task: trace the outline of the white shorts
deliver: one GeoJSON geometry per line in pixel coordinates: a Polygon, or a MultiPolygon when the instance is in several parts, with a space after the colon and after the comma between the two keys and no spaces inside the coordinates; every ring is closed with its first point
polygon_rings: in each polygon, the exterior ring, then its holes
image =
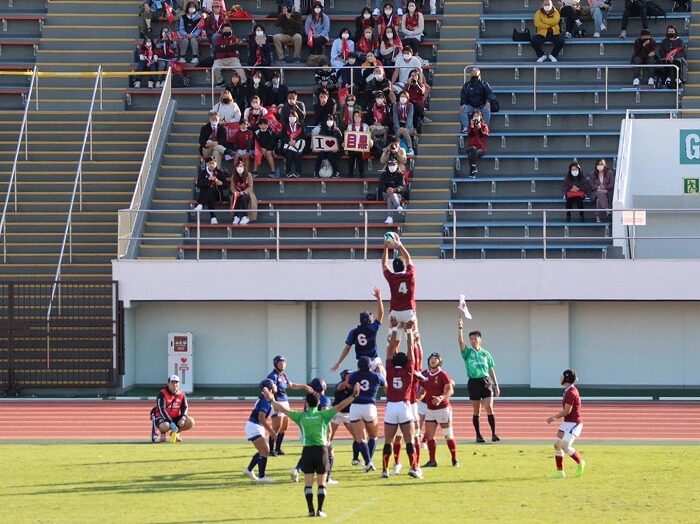
{"type": "Polygon", "coordinates": [[[425,402],[421,401],[417,403],[417,412],[419,416],[425,416],[427,411],[427,405],[425,402]]]}
{"type": "MultiPolygon", "coordinates": [[[[290,406],[288,401],[277,401],[277,402],[288,410],[290,409],[290,406]]],[[[276,413],[276,412],[273,405],[271,412],[271,416],[287,416],[283,414],[285,413],[276,413]]]]}
{"type": "Polygon", "coordinates": [[[559,431],[562,431],[564,434],[562,440],[567,442],[571,444],[576,438],[580,437],[583,428],[583,424],[581,423],[578,424],[574,422],[562,422],[559,427],[559,431]]]}
{"type": "Polygon", "coordinates": [[[400,323],[405,323],[412,320],[416,319],[415,311],[411,309],[412,310],[406,310],[396,311],[392,310],[389,314],[389,318],[393,317],[400,323]]]}
{"type": "Polygon", "coordinates": [[[266,434],[265,428],[261,425],[250,421],[247,421],[245,428],[245,433],[246,437],[250,442],[260,437],[265,438],[266,434]]]}
{"type": "Polygon", "coordinates": [[[413,421],[413,416],[411,404],[407,402],[387,402],[386,405],[384,417],[384,421],[386,424],[397,425],[404,424],[413,421]]]}
{"type": "Polygon", "coordinates": [[[368,422],[373,422],[377,420],[377,412],[375,404],[356,404],[352,403],[350,407],[349,417],[351,422],[361,421],[368,422]]]}
{"type": "Polygon", "coordinates": [[[449,407],[438,409],[426,409],[425,422],[435,422],[439,424],[447,424],[451,423],[451,410],[452,409],[449,407]]]}
{"type": "Polygon", "coordinates": [[[350,422],[350,417],[349,413],[337,412],[333,419],[331,421],[332,424],[337,425],[342,425],[350,422]]]}
{"type": "Polygon", "coordinates": [[[413,402],[412,404],[411,402],[411,410],[413,418],[413,421],[417,423],[419,422],[419,415],[420,417],[418,404],[417,402],[413,402]]]}

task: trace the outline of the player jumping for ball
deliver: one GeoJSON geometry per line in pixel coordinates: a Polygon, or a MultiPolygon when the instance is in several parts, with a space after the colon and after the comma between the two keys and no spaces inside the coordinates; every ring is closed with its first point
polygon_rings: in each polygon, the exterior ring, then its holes
{"type": "Polygon", "coordinates": [[[574,440],[581,435],[583,427],[581,415],[581,400],[579,392],[575,385],[577,380],[576,371],[567,368],[562,374],[560,382],[564,388],[562,404],[562,410],[547,418],[547,423],[550,424],[556,420],[563,418],[563,422],[560,425],[554,442],[556,470],[551,478],[561,479],[566,477],[563,468],[564,453],[568,454],[577,464],[575,477],[581,477],[584,472],[586,463],[573,447],[574,440]]]}
{"type": "Polygon", "coordinates": [[[370,358],[370,367],[371,371],[377,371],[385,377],[386,372],[378,355],[376,345],[376,336],[384,317],[384,310],[380,288],[374,287],[372,295],[376,298],[377,304],[377,315],[373,320],[371,312],[365,311],[359,314],[360,324],[349,332],[346,338],[344,347],[339,358],[331,368],[331,371],[336,372],[354,344],[356,359],[359,359],[364,356],[370,358]]]}
{"type": "Polygon", "coordinates": [[[397,237],[395,246],[400,252],[400,257],[394,258],[390,267],[388,258],[390,246],[385,240],[382,261],[383,273],[389,285],[391,293],[390,304],[390,317],[396,318],[399,323],[399,327],[404,328],[405,323],[416,319],[415,284],[415,269],[409,252],[397,237]]]}

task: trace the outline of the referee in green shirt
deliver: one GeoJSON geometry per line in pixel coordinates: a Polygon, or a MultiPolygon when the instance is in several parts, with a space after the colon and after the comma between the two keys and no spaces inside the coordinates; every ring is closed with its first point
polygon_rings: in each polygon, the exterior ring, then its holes
{"type": "Polygon", "coordinates": [[[470,346],[465,345],[463,334],[463,322],[461,317],[458,322],[458,343],[462,358],[466,366],[468,377],[468,390],[473,409],[473,425],[476,430],[476,443],[486,443],[480,431],[479,417],[482,404],[487,413],[489,423],[492,433],[492,442],[501,441],[496,432],[495,416],[493,409],[493,396],[499,397],[500,391],[494,367],[494,362],[490,353],[481,347],[481,332],[473,331],[469,333],[470,346]]]}
{"type": "Polygon", "coordinates": [[[305,475],[305,496],[309,512],[308,516],[326,517],[326,515],[322,510],[326,493],[325,484],[329,467],[329,455],[328,442],[329,424],[337,412],[350,405],[359,394],[360,390],[360,384],[356,383],[352,395],[331,408],[320,412],[317,408],[319,400],[318,394],[312,393],[307,394],[306,399],[307,411],[290,410],[274,400],[274,394],[266,388],[262,390],[263,394],[271,403],[276,412],[282,412],[300,427],[303,446],[301,461],[301,469],[305,475]],[[313,499],[313,486],[314,474],[316,474],[318,487],[317,491],[318,507],[317,511],[314,510],[313,499]]]}

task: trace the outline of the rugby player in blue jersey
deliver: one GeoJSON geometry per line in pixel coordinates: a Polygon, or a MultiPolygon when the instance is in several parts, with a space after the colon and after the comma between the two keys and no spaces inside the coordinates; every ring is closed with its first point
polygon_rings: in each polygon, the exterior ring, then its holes
{"type": "Polygon", "coordinates": [[[265,483],[274,481],[265,475],[265,471],[270,450],[267,439],[265,437],[267,431],[274,439],[274,431],[268,420],[272,409],[271,403],[262,395],[262,390],[266,388],[273,393],[277,391],[275,383],[269,379],[265,379],[260,384],[260,394],[250,415],[246,423],[245,430],[246,437],[255,447],[257,451],[253,457],[248,467],[244,470],[244,474],[254,481],[265,483]],[[258,468],[258,476],[252,471],[257,464],[258,468]]]}

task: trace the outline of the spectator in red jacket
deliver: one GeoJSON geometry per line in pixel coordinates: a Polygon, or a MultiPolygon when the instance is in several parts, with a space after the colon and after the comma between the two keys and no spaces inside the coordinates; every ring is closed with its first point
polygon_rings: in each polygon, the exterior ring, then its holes
{"type": "Polygon", "coordinates": [[[188,415],[188,405],[186,396],[184,392],[180,390],[180,378],[176,375],[171,375],[166,386],[158,394],[155,407],[151,410],[152,430],[152,442],[165,442],[167,439],[167,433],[171,431],[171,442],[178,442],[182,440],[180,434],[181,432],[192,429],[195,423],[195,419],[188,415]],[[160,440],[158,437],[158,432],[160,432],[160,440]]]}
{"type": "MultiPolygon", "coordinates": [[[[160,34],[160,38],[156,42],[156,47],[155,52],[158,58],[158,70],[165,71],[171,62],[177,59],[179,52],[177,41],[178,37],[178,33],[167,27],[163,27],[160,34]]],[[[161,79],[156,82],[156,87],[161,87],[163,83],[162,76],[161,79]]]]}
{"type": "Polygon", "coordinates": [[[233,165],[237,165],[239,161],[243,161],[247,171],[248,168],[249,160],[253,152],[254,144],[254,135],[250,128],[251,127],[247,119],[245,118],[241,120],[239,129],[234,133],[232,142],[229,145],[234,152],[233,165]]]}
{"type": "MultiPolygon", "coordinates": [[[[152,38],[146,37],[140,47],[138,52],[139,60],[137,66],[137,71],[141,72],[146,71],[158,71],[158,60],[152,38]]],[[[155,76],[148,76],[148,87],[153,88],[156,81],[157,80],[155,76]]],[[[142,76],[137,76],[134,85],[135,89],[141,87],[142,76]]]]}
{"type": "Polygon", "coordinates": [[[467,152],[470,164],[470,178],[475,178],[478,173],[477,164],[477,160],[482,157],[486,149],[486,139],[489,135],[489,130],[488,125],[484,121],[483,116],[480,110],[476,109],[472,114],[467,133],[468,137],[467,152]]]}
{"type": "Polygon", "coordinates": [[[214,56],[213,69],[214,79],[217,87],[223,87],[225,83],[222,72],[223,68],[234,68],[244,82],[246,77],[239,58],[238,46],[240,41],[233,33],[232,29],[227,25],[221,32],[216,34],[213,38],[213,50],[214,56]]]}
{"type": "Polygon", "coordinates": [[[222,32],[225,28],[229,27],[229,21],[228,14],[222,6],[220,1],[214,0],[212,7],[212,12],[207,17],[205,21],[204,28],[209,39],[213,43],[215,37],[222,32]]]}

